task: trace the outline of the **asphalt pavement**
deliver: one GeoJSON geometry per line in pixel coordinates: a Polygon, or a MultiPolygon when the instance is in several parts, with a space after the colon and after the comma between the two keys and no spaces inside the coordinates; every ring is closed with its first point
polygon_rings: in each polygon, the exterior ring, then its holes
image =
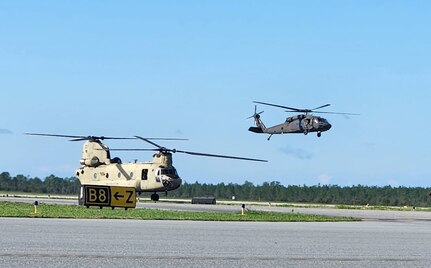
{"type": "Polygon", "coordinates": [[[107,220],[8,218],[0,218],[0,267],[170,267],[345,267],[429,267],[431,263],[431,223],[427,221],[377,221],[318,223],[272,223],[250,222],[206,222],[172,221],[120,220],[107,220]]]}

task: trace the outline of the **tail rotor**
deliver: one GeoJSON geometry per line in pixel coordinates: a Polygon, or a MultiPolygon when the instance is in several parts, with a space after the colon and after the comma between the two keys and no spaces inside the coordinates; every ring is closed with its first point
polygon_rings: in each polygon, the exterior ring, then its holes
{"type": "Polygon", "coordinates": [[[256,127],[250,127],[248,130],[255,133],[264,133],[266,129],[265,125],[263,123],[260,118],[260,114],[261,114],[265,111],[257,112],[257,107],[255,104],[254,114],[246,119],[254,118],[255,123],[256,127]]]}
{"type": "Polygon", "coordinates": [[[247,119],[253,118],[256,119],[260,119],[260,114],[261,114],[265,111],[262,111],[258,113],[257,112],[257,105],[255,105],[254,114],[251,116],[247,117],[247,119]]]}

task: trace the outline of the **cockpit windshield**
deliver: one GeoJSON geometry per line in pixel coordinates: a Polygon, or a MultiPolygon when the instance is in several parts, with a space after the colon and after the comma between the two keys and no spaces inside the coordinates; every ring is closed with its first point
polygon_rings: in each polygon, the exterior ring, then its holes
{"type": "Polygon", "coordinates": [[[178,175],[176,170],[173,166],[172,168],[160,168],[158,172],[158,175],[165,175],[171,177],[178,177],[178,175]]]}
{"type": "Polygon", "coordinates": [[[313,117],[313,122],[314,124],[323,125],[327,125],[329,124],[327,120],[325,118],[319,117],[315,117],[314,119],[313,117]]]}

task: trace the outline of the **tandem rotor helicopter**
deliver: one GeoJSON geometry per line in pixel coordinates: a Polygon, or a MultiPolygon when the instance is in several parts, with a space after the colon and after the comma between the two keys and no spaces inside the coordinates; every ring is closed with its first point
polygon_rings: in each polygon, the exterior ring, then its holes
{"type": "Polygon", "coordinates": [[[286,118],[285,122],[271,127],[266,127],[260,118],[260,114],[264,111],[257,113],[257,108],[255,105],[255,110],[253,115],[248,118],[254,118],[255,123],[256,127],[250,127],[248,130],[255,133],[264,133],[269,134],[268,141],[275,134],[304,133],[302,134],[306,135],[310,132],[317,132],[317,137],[321,137],[322,132],[329,130],[332,126],[325,118],[317,116],[312,115],[312,113],[337,114],[342,115],[358,115],[360,114],[348,113],[330,112],[318,111],[315,110],[330,106],[330,104],[326,104],[312,109],[301,109],[295,108],[274,104],[256,101],[254,103],[282,108],[287,109],[286,112],[296,112],[301,114],[291,116],[286,118]]]}
{"type": "Polygon", "coordinates": [[[212,154],[171,149],[163,147],[149,140],[183,140],[185,139],[165,138],[145,138],[138,136],[131,138],[108,137],[102,136],[80,136],[51,134],[29,133],[24,134],[29,135],[69,138],[73,141],[84,141],[80,163],[81,165],[76,171],[76,175],[79,180],[81,185],[80,204],[83,205],[83,187],[90,185],[93,186],[107,186],[130,187],[134,188],[137,193],[146,192],[151,192],[151,200],[156,201],[160,200],[157,192],[168,192],[176,189],[180,187],[182,181],[175,168],[172,164],[172,153],[182,153],[191,155],[232,159],[263,162],[267,162],[267,160],[224,155],[212,154]],[[151,162],[122,163],[121,159],[117,157],[111,158],[110,151],[155,151],[151,162]],[[101,141],[110,139],[120,140],[125,139],[139,139],[156,147],[151,149],[111,149],[101,141]]]}

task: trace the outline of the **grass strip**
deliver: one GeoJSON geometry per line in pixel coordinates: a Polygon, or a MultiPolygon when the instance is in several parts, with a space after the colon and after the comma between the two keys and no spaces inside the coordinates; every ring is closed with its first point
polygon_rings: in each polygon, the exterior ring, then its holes
{"type": "Polygon", "coordinates": [[[147,220],[180,220],[203,221],[243,221],[266,222],[328,222],[351,221],[358,221],[359,219],[347,217],[335,217],[294,213],[281,213],[253,211],[246,211],[244,215],[240,213],[226,212],[206,212],[184,211],[169,210],[149,209],[126,209],[117,208],[113,210],[109,208],[102,209],[95,207],[85,208],[87,207],[68,205],[46,204],[40,203],[35,214],[34,204],[9,202],[0,202],[0,217],[16,217],[39,218],[62,218],[85,219],[124,219],[147,220]]]}

